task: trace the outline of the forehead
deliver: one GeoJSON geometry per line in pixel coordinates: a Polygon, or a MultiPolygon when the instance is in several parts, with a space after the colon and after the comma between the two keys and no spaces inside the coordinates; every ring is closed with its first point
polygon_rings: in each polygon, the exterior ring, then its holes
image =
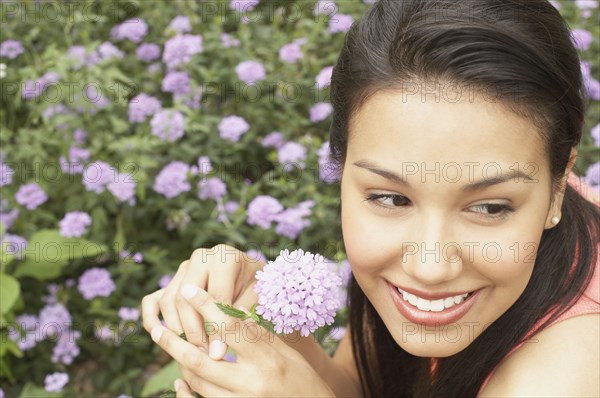
{"type": "Polygon", "coordinates": [[[393,167],[400,162],[475,162],[482,164],[493,162],[509,166],[519,161],[520,166],[533,162],[541,170],[545,170],[547,164],[543,141],[534,124],[510,111],[501,104],[478,94],[471,97],[466,96],[459,101],[445,101],[433,96],[405,95],[398,91],[380,91],[369,98],[351,119],[348,141],[348,149],[347,160],[368,159],[393,167]]]}

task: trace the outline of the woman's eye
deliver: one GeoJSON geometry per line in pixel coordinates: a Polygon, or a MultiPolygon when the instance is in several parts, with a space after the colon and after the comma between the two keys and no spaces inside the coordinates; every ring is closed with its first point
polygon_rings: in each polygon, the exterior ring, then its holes
{"type": "Polygon", "coordinates": [[[392,208],[396,207],[405,206],[411,202],[405,196],[394,194],[370,194],[364,199],[367,201],[379,206],[386,208],[392,208]]]}
{"type": "Polygon", "coordinates": [[[477,213],[480,213],[490,218],[500,219],[505,217],[515,209],[508,205],[502,204],[488,203],[484,203],[486,204],[481,204],[473,206],[470,208],[478,209],[477,213]]]}

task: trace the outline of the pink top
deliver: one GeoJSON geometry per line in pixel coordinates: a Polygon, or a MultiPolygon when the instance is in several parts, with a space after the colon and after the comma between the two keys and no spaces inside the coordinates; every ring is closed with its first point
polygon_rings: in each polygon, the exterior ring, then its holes
{"type": "MultiPolygon", "coordinates": [[[[574,305],[551,323],[548,327],[566,319],[581,315],[600,313],[600,244],[599,251],[592,280],[582,296],[574,305]]],[[[568,179],[568,183],[572,186],[590,201],[600,207],[600,195],[582,181],[575,175],[571,173],[568,179]]],[[[485,380],[480,389],[478,395],[481,393],[500,364],[508,358],[511,354],[522,346],[526,342],[524,341],[512,349],[492,371],[485,380]]],[[[527,339],[533,336],[540,325],[549,318],[550,314],[543,318],[530,330],[526,336],[527,339]]]]}

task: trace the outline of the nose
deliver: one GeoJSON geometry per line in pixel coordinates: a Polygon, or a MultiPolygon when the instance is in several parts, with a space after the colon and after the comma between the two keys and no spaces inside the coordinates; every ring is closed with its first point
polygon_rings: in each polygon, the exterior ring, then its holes
{"type": "Polygon", "coordinates": [[[458,277],[463,267],[460,243],[452,240],[452,225],[439,213],[432,213],[424,218],[419,218],[416,222],[413,235],[416,239],[412,242],[403,242],[402,265],[405,272],[417,282],[424,286],[435,285],[450,281],[458,277]]]}

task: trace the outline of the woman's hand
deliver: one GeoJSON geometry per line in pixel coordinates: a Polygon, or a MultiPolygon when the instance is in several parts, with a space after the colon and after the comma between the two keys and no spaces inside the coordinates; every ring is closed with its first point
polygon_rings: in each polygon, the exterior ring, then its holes
{"type": "Polygon", "coordinates": [[[216,301],[227,304],[249,308],[259,299],[253,289],[256,282],[255,273],[263,267],[264,263],[230,246],[224,245],[218,245],[210,249],[196,249],[188,260],[181,263],[177,272],[168,286],[144,297],[142,301],[142,312],[144,328],[150,333],[153,328],[161,324],[158,314],[161,314],[169,329],[179,335],[183,332],[190,344],[207,349],[215,335],[207,336],[203,326],[202,316],[179,293],[182,284],[191,284],[206,290],[216,301]]]}
{"type": "Polygon", "coordinates": [[[159,324],[151,330],[152,339],[182,365],[182,374],[187,383],[180,380],[177,384],[177,397],[190,397],[192,389],[205,397],[252,396],[273,396],[334,397],[333,393],[327,384],[314,370],[299,352],[288,346],[280,339],[255,323],[251,318],[242,321],[224,314],[215,304],[216,299],[205,291],[189,284],[184,284],[180,293],[201,316],[208,322],[215,336],[208,353],[193,344],[182,339],[175,333],[159,324]],[[224,351],[220,341],[227,343],[237,354],[236,362],[228,362],[220,359],[224,351]]]}

